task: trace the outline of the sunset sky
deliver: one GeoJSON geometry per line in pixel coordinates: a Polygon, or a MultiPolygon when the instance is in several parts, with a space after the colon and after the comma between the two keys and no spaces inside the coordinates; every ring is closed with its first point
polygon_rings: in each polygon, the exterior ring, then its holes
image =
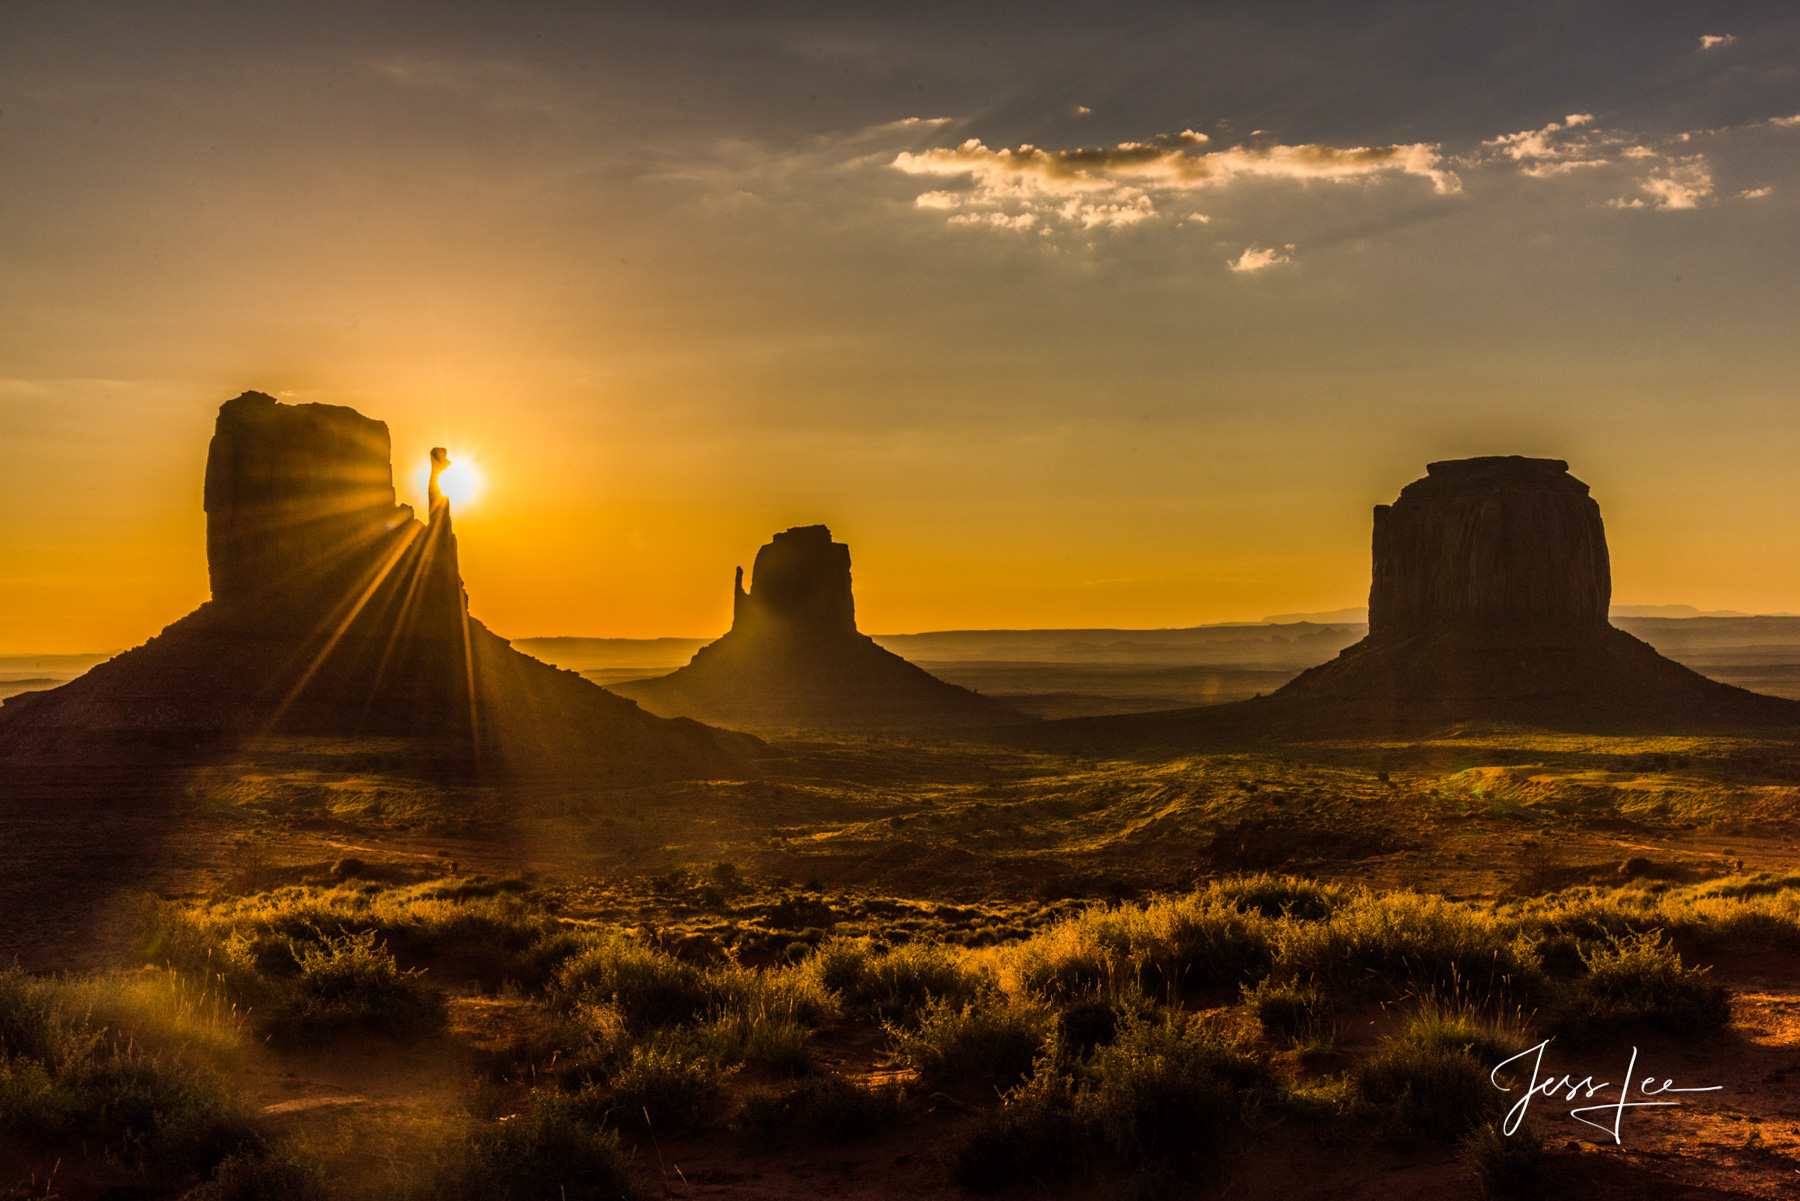
{"type": "Polygon", "coordinates": [[[429,446],[478,463],[486,486],[456,517],[472,611],[502,635],[711,636],[729,624],[732,573],[778,528],[824,521],[853,550],[860,627],[878,633],[973,627],[1174,626],[1355,605],[1367,598],[1370,513],[1437,458],[1514,453],[1565,458],[1602,504],[1618,602],[1800,612],[1800,6],[1785,3],[890,5],[18,2],[0,15],[0,653],[95,651],[139,643],[207,598],[200,478],[217,405],[244,390],[354,406],[391,424],[402,499],[418,505],[429,446]]]}

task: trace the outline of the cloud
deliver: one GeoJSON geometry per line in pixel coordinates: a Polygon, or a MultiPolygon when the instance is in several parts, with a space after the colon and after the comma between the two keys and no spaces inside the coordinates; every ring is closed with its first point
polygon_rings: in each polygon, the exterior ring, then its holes
{"type": "Polygon", "coordinates": [[[954,147],[901,152],[892,161],[893,168],[911,175],[968,181],[961,190],[932,190],[914,201],[920,208],[1028,213],[1087,229],[1135,224],[1158,215],[1158,200],[1254,179],[1339,183],[1370,180],[1391,174],[1428,179],[1439,195],[1460,191],[1460,179],[1444,168],[1436,146],[1425,144],[1340,148],[1317,144],[1210,149],[1207,135],[1188,130],[1139,142],[1125,142],[1111,147],[1047,150],[1029,144],[993,150],[975,138],[954,147]]]}
{"type": "Polygon", "coordinates": [[[1680,210],[1696,208],[1700,202],[1713,196],[1714,183],[1709,164],[1701,155],[1671,161],[1658,173],[1639,180],[1639,189],[1649,197],[1648,202],[1641,198],[1620,198],[1609,202],[1614,208],[1649,208],[1661,210],[1680,210]]]}
{"type": "Polygon", "coordinates": [[[1727,34],[1723,35],[1702,35],[1699,40],[1701,50],[1708,50],[1733,44],[1737,39],[1735,35],[1727,34]]]}
{"type": "Polygon", "coordinates": [[[1022,231],[1030,229],[1038,223],[1039,217],[1034,213],[1011,215],[999,212],[985,212],[953,215],[947,219],[951,224],[974,225],[988,225],[998,228],[1022,231]]]}
{"type": "Polygon", "coordinates": [[[1766,197],[1772,194],[1774,190],[1772,186],[1765,186],[1757,188],[1739,191],[1739,198],[1746,199],[1757,199],[1766,197]]]}
{"type": "Polygon", "coordinates": [[[1784,117],[1771,118],[1768,123],[1773,126],[1780,127],[1791,127],[1800,126],[1800,113],[1792,116],[1784,117]]]}
{"type": "MultiPolygon", "coordinates": [[[[1651,145],[1623,132],[1594,127],[1592,114],[1573,114],[1539,129],[1522,131],[1483,141],[1481,154],[1454,160],[1466,169],[1497,162],[1513,164],[1523,176],[1544,179],[1607,167],[1623,172],[1641,195],[1613,198],[1605,204],[1618,209],[1686,210],[1695,208],[1715,195],[1712,167],[1703,153],[1677,153],[1691,149],[1702,138],[1723,135],[1727,130],[1682,131],[1651,145]]],[[[1778,117],[1769,123],[1780,124],[1786,120],[1778,117]]]]}
{"type": "MultiPolygon", "coordinates": [[[[1591,114],[1576,113],[1538,129],[1521,131],[1487,140],[1481,144],[1488,149],[1487,158],[1503,158],[1520,164],[1521,173],[1536,177],[1562,174],[1576,168],[1603,165],[1609,160],[1599,150],[1604,141],[1591,134],[1574,135],[1571,131],[1590,125],[1594,119],[1591,114]]],[[[1482,161],[1480,156],[1468,161],[1482,161]]]]}
{"type": "MultiPolygon", "coordinates": [[[[1292,262],[1291,255],[1271,249],[1251,247],[1247,247],[1237,259],[1228,261],[1229,270],[1239,273],[1251,273],[1263,270],[1272,266],[1292,262]]],[[[1292,243],[1284,248],[1290,252],[1294,247],[1292,243]]]]}

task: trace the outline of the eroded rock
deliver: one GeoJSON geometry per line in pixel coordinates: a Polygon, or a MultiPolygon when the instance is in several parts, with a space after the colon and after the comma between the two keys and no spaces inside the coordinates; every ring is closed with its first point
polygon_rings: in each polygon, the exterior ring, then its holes
{"type": "Polygon", "coordinates": [[[333,756],[371,745],[343,739],[386,739],[382,752],[436,771],[581,775],[617,782],[737,770],[759,744],[741,735],[658,718],[581,678],[521,654],[469,615],[449,506],[435,485],[448,456],[434,448],[428,522],[395,501],[387,426],[345,407],[283,404],[262,393],[246,393],[222,406],[209,454],[205,494],[213,599],[154,638],[60,688],[22,695],[0,707],[0,760],[46,764],[115,761],[203,762],[282,739],[323,739],[333,756]]]}
{"type": "Polygon", "coordinates": [[[738,568],[732,628],[724,637],[698,651],[689,665],[663,678],[612,685],[612,690],[639,701],[654,712],[751,727],[916,728],[997,724],[1022,719],[1011,707],[939,679],[876,644],[856,629],[849,548],[832,540],[828,527],[816,524],[780,532],[756,554],[748,593],[738,568]]]}
{"type": "Polygon", "coordinates": [[[1606,625],[1611,589],[1609,561],[1599,508],[1586,485],[1569,474],[1564,461],[1508,456],[1430,463],[1427,476],[1405,487],[1394,505],[1375,507],[1369,633],[1372,639],[1404,638],[1433,630],[1509,631],[1556,630],[1591,634],[1606,625]]]}

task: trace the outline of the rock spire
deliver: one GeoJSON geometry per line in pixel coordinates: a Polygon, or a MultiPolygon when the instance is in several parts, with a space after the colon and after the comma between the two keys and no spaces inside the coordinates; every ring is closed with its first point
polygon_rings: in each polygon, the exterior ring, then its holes
{"type": "Polygon", "coordinates": [[[688,722],[666,722],[586,681],[515,651],[469,615],[448,504],[437,484],[448,454],[433,449],[428,522],[395,500],[387,426],[346,407],[287,403],[250,391],[221,406],[209,452],[204,493],[212,600],[149,641],[58,689],[13,696],[0,709],[0,760],[37,763],[118,761],[207,762],[277,738],[391,739],[402,756],[447,772],[584,774],[620,781],[710,773],[755,752],[755,740],[688,722]]]}
{"type": "Polygon", "coordinates": [[[735,573],[733,625],[724,637],[700,650],[689,665],[666,677],[611,686],[655,712],[750,727],[915,728],[998,724],[1022,719],[1011,707],[938,679],[875,643],[856,628],[849,547],[833,539],[826,525],[794,527],[776,534],[755,556],[749,591],[744,590],[742,567],[735,573]]]}

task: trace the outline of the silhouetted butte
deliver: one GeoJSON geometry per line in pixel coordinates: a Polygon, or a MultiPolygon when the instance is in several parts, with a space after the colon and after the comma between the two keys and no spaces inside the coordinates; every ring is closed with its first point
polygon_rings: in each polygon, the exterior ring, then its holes
{"type": "Polygon", "coordinates": [[[1018,735],[1041,745],[1175,745],[1214,738],[1323,737],[1424,733],[1467,723],[1508,723],[1575,731],[1665,731],[1800,725],[1800,702],[1757,694],[1702,677],[1609,623],[1610,567],[1599,506],[1563,461],[1506,456],[1435,462],[1391,504],[1375,507],[1369,629],[1364,639],[1265,698],[1199,709],[1050,723],[1018,735]]]}
{"type": "Polygon", "coordinates": [[[249,391],[221,406],[209,452],[204,492],[212,599],[149,641],[55,690],[15,695],[0,708],[0,761],[41,764],[214,761],[271,736],[383,739],[442,769],[488,773],[584,775],[619,781],[707,774],[738,766],[759,744],[743,735],[656,717],[578,677],[521,654],[468,614],[449,506],[436,485],[448,456],[434,448],[427,523],[395,500],[387,426],[347,408],[318,404],[289,405],[249,391]]]}
{"type": "Polygon", "coordinates": [[[777,533],[755,558],[749,592],[744,590],[742,568],[737,570],[732,628],[720,639],[697,652],[690,664],[665,677],[611,686],[657,713],[680,714],[718,723],[767,727],[859,728],[923,728],[997,724],[1023,719],[1009,706],[937,678],[876,644],[856,629],[848,546],[834,541],[826,525],[812,525],[777,533]]]}

